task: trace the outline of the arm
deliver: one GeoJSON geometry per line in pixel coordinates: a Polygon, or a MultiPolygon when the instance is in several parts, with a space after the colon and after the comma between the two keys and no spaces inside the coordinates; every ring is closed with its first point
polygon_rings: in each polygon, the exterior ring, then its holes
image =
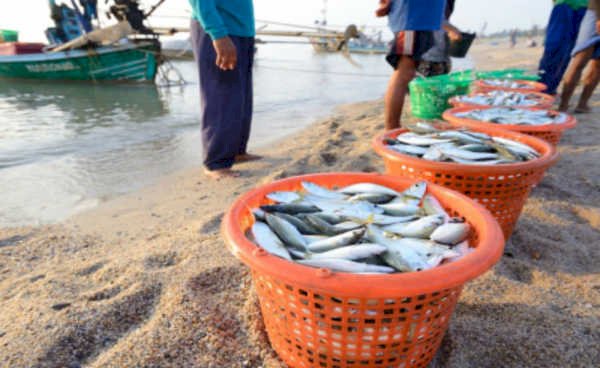
{"type": "Polygon", "coordinates": [[[217,54],[216,61],[216,65],[223,70],[234,70],[237,63],[237,52],[234,44],[228,36],[228,32],[222,19],[217,9],[215,0],[195,0],[194,5],[206,31],[213,40],[213,45],[217,54]]]}
{"type": "Polygon", "coordinates": [[[456,40],[458,41],[462,39],[462,35],[460,30],[456,27],[447,21],[444,21],[442,28],[444,30],[448,33],[449,38],[452,40],[456,40]]]}
{"type": "Polygon", "coordinates": [[[217,40],[221,38],[226,37],[228,33],[220,14],[218,12],[215,0],[194,0],[194,7],[199,17],[206,32],[210,35],[213,40],[217,40]]]}

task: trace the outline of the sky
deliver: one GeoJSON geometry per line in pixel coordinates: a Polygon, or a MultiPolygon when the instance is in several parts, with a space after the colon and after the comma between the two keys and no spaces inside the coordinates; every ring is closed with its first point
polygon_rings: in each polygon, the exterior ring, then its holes
{"type": "MultiPolygon", "coordinates": [[[[457,0],[455,12],[451,22],[465,30],[479,31],[484,22],[488,22],[487,33],[509,28],[531,28],[534,24],[542,27],[546,25],[552,6],[552,0],[457,0]]],[[[15,1],[1,0],[0,5],[0,29],[14,29],[20,31],[22,40],[29,41],[39,41],[44,40],[43,30],[51,24],[48,8],[47,0],[19,0],[15,1]]],[[[312,24],[316,18],[320,18],[324,0],[304,0],[300,1],[284,0],[254,0],[256,19],[273,20],[298,24],[312,24]]],[[[360,25],[372,25],[385,27],[386,21],[373,16],[374,9],[377,5],[378,0],[328,0],[328,23],[335,25],[346,25],[352,23],[360,25]]],[[[189,12],[188,0],[167,0],[157,14],[162,15],[186,16],[189,12]]],[[[157,18],[153,22],[158,25],[163,25],[167,22],[172,25],[183,25],[187,23],[183,18],[157,18]]],[[[157,0],[141,0],[142,4],[149,6],[157,0]]],[[[66,3],[71,1],[65,0],[57,0],[58,4],[62,1],[66,3]]],[[[99,4],[105,1],[99,0],[99,4]]]]}

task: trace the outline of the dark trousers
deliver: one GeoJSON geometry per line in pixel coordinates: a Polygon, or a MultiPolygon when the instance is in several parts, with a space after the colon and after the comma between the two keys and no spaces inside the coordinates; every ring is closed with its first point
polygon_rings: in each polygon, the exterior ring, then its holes
{"type": "Polygon", "coordinates": [[[585,8],[576,10],[565,4],[560,4],[553,7],[547,30],[544,53],[540,63],[539,69],[541,74],[541,82],[548,86],[546,93],[555,94],[569,63],[571,56],[571,52],[575,45],[581,23],[586,11],[585,8]]]}
{"type": "Polygon", "coordinates": [[[254,54],[254,38],[230,36],[237,50],[237,67],[231,71],[224,71],[216,66],[216,52],[213,46],[212,40],[197,21],[193,20],[191,24],[191,41],[198,68],[200,89],[202,142],[204,151],[204,166],[210,170],[224,169],[232,167],[236,155],[246,153],[250,133],[253,105],[253,93],[252,70],[254,54]]]}

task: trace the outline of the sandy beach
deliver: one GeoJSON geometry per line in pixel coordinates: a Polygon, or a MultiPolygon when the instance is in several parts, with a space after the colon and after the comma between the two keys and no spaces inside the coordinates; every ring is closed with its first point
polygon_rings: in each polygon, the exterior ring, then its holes
{"type": "MultiPolygon", "coordinates": [[[[240,166],[243,178],[215,183],[204,178],[200,167],[166,177],[155,185],[111,201],[59,224],[41,227],[0,229],[0,367],[283,367],[268,344],[247,269],[228,253],[218,231],[223,214],[237,196],[259,184],[288,176],[317,172],[346,171],[372,172],[383,171],[383,164],[370,147],[372,138],[383,129],[382,101],[372,101],[340,107],[332,116],[260,152],[266,160],[240,166]]],[[[578,115],[579,126],[566,134],[560,147],[561,159],[532,194],[500,263],[491,271],[466,286],[433,367],[600,367],[600,150],[600,94],[593,97],[594,114],[578,115]]],[[[543,49],[495,47],[480,43],[474,47],[473,58],[479,70],[512,67],[535,68],[543,49]]]]}

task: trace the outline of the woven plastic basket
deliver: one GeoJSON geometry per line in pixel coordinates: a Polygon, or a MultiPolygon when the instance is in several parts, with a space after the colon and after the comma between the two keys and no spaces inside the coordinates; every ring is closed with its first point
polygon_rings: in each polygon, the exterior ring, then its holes
{"type": "Polygon", "coordinates": [[[468,93],[470,86],[473,81],[472,72],[466,72],[456,73],[426,78],[416,78],[409,84],[411,107],[412,115],[418,118],[425,119],[439,119],[445,110],[450,107],[448,102],[451,97],[468,93]]]}
{"type": "MultiPolygon", "coordinates": [[[[540,138],[545,140],[555,146],[558,145],[564,132],[567,130],[572,129],[577,125],[577,121],[575,117],[569,115],[566,121],[560,124],[549,124],[536,126],[532,126],[511,124],[498,124],[491,122],[469,119],[456,116],[457,114],[473,110],[485,110],[492,107],[481,107],[477,108],[468,107],[464,108],[456,108],[448,110],[443,114],[443,119],[455,126],[472,128],[476,129],[482,127],[493,129],[495,128],[508,130],[540,138]]],[[[525,110],[537,111],[544,110],[539,108],[522,108],[525,110]]],[[[549,112],[553,114],[559,114],[559,112],[553,111],[549,112]]]]}
{"type": "Polygon", "coordinates": [[[452,215],[464,217],[474,228],[470,240],[474,252],[459,260],[428,271],[387,275],[357,275],[307,267],[273,256],[249,241],[245,234],[255,221],[250,209],[268,203],[264,195],[274,191],[301,189],[301,182],[307,180],[330,188],[361,182],[372,182],[400,190],[406,189],[416,181],[377,174],[333,173],[290,178],[262,186],[241,196],[233,205],[224,218],[222,229],[225,240],[231,252],[250,268],[270,342],[282,360],[292,368],[305,367],[345,368],[356,367],[426,367],[434,356],[448,327],[450,319],[464,284],[490,269],[500,259],[504,245],[502,233],[497,223],[485,208],[463,195],[436,185],[430,185],[428,189],[452,215]]]}
{"type": "Polygon", "coordinates": [[[501,70],[481,71],[476,73],[476,79],[511,79],[520,80],[537,81],[541,79],[539,75],[529,72],[524,69],[505,69],[501,70]]]}
{"type": "Polygon", "coordinates": [[[541,92],[546,91],[547,87],[545,84],[539,82],[528,80],[522,80],[512,79],[513,82],[517,82],[529,86],[525,88],[514,88],[495,86],[485,83],[485,80],[479,79],[473,83],[472,87],[473,91],[478,92],[486,92],[494,90],[500,90],[522,92],[541,92]]]}
{"type": "MultiPolygon", "coordinates": [[[[532,188],[541,181],[546,170],[558,160],[558,154],[554,146],[541,139],[501,129],[487,129],[482,126],[472,130],[517,141],[526,144],[535,149],[541,154],[540,158],[520,163],[497,165],[467,165],[455,163],[437,162],[430,161],[407,155],[402,154],[388,148],[384,142],[386,138],[394,138],[408,130],[400,129],[380,135],[373,140],[374,150],[382,157],[388,174],[417,179],[426,180],[460,192],[481,203],[489,210],[499,223],[506,239],[510,237],[532,188]]],[[[450,128],[449,123],[445,128],[450,128]]]]}
{"type": "MultiPolygon", "coordinates": [[[[523,92],[534,98],[539,102],[532,106],[527,107],[536,107],[544,109],[551,109],[555,101],[555,97],[550,95],[538,92],[523,92]]],[[[449,104],[454,107],[497,107],[499,106],[480,105],[473,103],[460,101],[460,96],[456,96],[449,99],[449,104]]],[[[470,96],[484,95],[488,92],[471,93],[470,96]]]]}

